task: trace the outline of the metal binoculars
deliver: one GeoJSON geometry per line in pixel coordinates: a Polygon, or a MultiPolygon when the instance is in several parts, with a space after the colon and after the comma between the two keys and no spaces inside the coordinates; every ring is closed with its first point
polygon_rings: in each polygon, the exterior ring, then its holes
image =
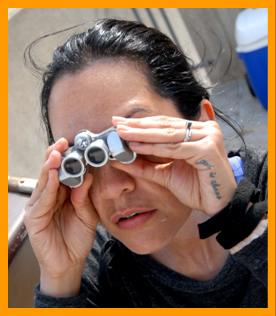
{"type": "Polygon", "coordinates": [[[83,182],[85,172],[87,165],[94,167],[100,167],[106,164],[110,160],[117,160],[126,164],[132,163],[136,158],[136,153],[130,150],[124,140],[119,137],[115,127],[112,127],[99,134],[94,134],[87,130],[80,131],[74,138],[74,145],[72,146],[64,153],[59,171],[59,179],[61,183],[72,188],[80,186],[83,182]]]}

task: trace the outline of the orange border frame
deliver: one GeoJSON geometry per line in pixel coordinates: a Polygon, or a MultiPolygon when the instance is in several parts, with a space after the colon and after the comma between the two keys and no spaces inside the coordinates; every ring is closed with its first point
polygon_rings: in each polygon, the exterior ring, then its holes
{"type": "MultiPolygon", "coordinates": [[[[143,309],[143,314],[158,315],[164,315],[168,313],[178,315],[185,313],[189,315],[198,315],[213,316],[223,314],[225,316],[234,314],[237,315],[264,316],[275,315],[275,4],[274,0],[262,1],[229,0],[224,2],[224,7],[230,8],[249,7],[265,7],[269,8],[269,98],[268,121],[269,177],[268,181],[269,191],[269,251],[268,255],[269,269],[269,303],[268,308],[236,309],[228,308],[223,310],[219,308],[215,309],[210,308],[202,309],[143,309]]],[[[77,1],[78,6],[70,5],[69,1],[61,0],[56,0],[40,1],[39,7],[36,1],[27,0],[23,1],[12,1],[2,0],[0,5],[1,41],[0,75],[1,77],[0,109],[1,144],[2,150],[8,146],[8,125],[7,127],[8,109],[7,83],[8,73],[8,8],[16,8],[20,7],[29,8],[58,8],[60,7],[79,8],[91,7],[91,1],[77,1]]],[[[1,252],[0,269],[1,277],[0,315],[25,315],[29,316],[36,315],[73,315],[77,312],[78,315],[87,315],[92,312],[90,309],[62,309],[8,308],[8,282],[7,227],[8,215],[3,206],[0,224],[0,230],[2,233],[0,240],[1,252]]],[[[208,1],[208,6],[206,6],[206,2],[202,0],[198,0],[195,5],[190,2],[186,4],[184,1],[166,1],[162,0],[156,1],[138,1],[132,1],[132,5],[136,7],[152,7],[205,8],[221,8],[221,1],[208,1]]],[[[7,167],[8,161],[7,156],[1,154],[1,183],[0,188],[2,204],[6,206],[6,210],[8,210],[7,199],[7,167]]],[[[111,313],[114,315],[126,315],[131,311],[127,309],[96,309],[92,311],[97,315],[103,315],[111,313]]],[[[128,2],[119,0],[115,1],[105,1],[105,7],[114,8],[125,8],[129,7],[128,2]]],[[[142,311],[139,309],[131,309],[132,315],[137,315],[142,311]]]]}

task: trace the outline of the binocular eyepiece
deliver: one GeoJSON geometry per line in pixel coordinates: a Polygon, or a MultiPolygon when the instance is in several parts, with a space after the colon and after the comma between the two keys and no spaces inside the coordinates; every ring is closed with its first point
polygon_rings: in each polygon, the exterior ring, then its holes
{"type": "Polygon", "coordinates": [[[130,150],[125,141],[119,137],[115,127],[112,127],[99,134],[94,134],[87,130],[80,131],[75,137],[73,146],[68,149],[64,154],[59,171],[59,181],[70,187],[77,187],[82,184],[87,165],[95,167],[100,167],[106,164],[110,160],[117,160],[126,164],[132,163],[136,158],[136,153],[130,150]]]}

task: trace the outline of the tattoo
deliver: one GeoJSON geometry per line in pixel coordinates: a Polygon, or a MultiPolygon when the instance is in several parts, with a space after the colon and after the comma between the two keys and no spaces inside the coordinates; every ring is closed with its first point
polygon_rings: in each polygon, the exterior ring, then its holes
{"type": "MultiPolygon", "coordinates": [[[[216,180],[215,178],[216,176],[216,172],[213,171],[209,173],[209,177],[211,178],[211,182],[210,183],[212,187],[217,199],[221,199],[222,197],[219,189],[220,185],[216,180]]],[[[205,167],[204,169],[200,169],[203,170],[210,170],[215,167],[205,159],[203,159],[201,160],[196,161],[196,165],[201,165],[205,167]]]]}
{"type": "MultiPolygon", "coordinates": [[[[218,183],[216,183],[218,182],[214,179],[211,180],[211,185],[217,198],[217,199],[221,199],[222,197],[219,191],[220,184],[218,183]]],[[[214,172],[210,172],[209,174],[210,178],[215,178],[216,173],[214,172]]]]}
{"type": "Polygon", "coordinates": [[[202,165],[207,168],[205,169],[208,170],[209,170],[213,168],[215,166],[211,164],[206,160],[202,159],[203,160],[196,161],[196,165],[202,165]]]}

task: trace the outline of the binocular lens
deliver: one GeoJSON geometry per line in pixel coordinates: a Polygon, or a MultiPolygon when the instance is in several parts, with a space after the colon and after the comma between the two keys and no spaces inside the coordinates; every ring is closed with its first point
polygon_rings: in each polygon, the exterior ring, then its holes
{"type": "Polygon", "coordinates": [[[72,158],[68,158],[64,163],[63,167],[64,169],[68,174],[75,175],[79,174],[82,170],[82,166],[80,161],[76,159],[72,158]]]}
{"type": "Polygon", "coordinates": [[[93,147],[89,149],[87,153],[87,157],[89,161],[89,163],[92,163],[94,165],[100,164],[104,162],[106,159],[106,152],[102,149],[98,147],[93,147]]]}

